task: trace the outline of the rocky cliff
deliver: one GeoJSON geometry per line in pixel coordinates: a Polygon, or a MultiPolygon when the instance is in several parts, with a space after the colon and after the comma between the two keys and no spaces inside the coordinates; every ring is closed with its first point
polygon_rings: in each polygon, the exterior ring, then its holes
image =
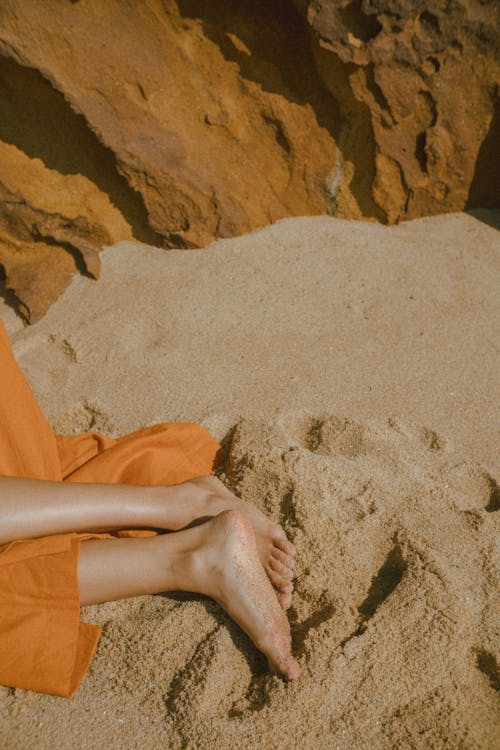
{"type": "Polygon", "coordinates": [[[176,0],[67,0],[5,0],[0,7],[0,278],[4,297],[29,321],[37,320],[58,296],[75,270],[95,277],[99,270],[98,251],[104,244],[132,237],[165,248],[203,247],[217,238],[238,235],[288,216],[316,214],[375,219],[386,223],[478,205],[500,204],[493,164],[498,143],[498,5],[477,0],[446,1],[346,0],[256,0],[252,3],[176,0]]]}
{"type": "Polygon", "coordinates": [[[317,70],[339,104],[342,117],[337,143],[346,165],[344,176],[363,211],[390,223],[479,205],[491,207],[500,205],[500,130],[499,109],[500,55],[500,4],[483,0],[313,0],[306,2],[295,2],[308,21],[317,70]]]}

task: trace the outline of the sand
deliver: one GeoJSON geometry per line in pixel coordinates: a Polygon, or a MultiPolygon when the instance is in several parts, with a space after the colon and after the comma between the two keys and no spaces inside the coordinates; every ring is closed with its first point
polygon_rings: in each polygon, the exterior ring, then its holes
{"type": "Polygon", "coordinates": [[[297,684],[287,685],[267,673],[264,660],[234,624],[210,600],[183,594],[142,597],[82,609],[82,618],[105,626],[96,656],[77,694],[70,700],[0,687],[0,738],[4,747],[22,750],[50,748],[305,748],[498,748],[498,560],[497,413],[498,378],[497,287],[499,235],[490,225],[464,213],[408,222],[392,229],[367,222],[346,222],[324,216],[289,219],[235,239],[219,241],[203,250],[166,251],[126,242],[102,252],[102,277],[96,282],[77,276],[43,320],[24,331],[4,307],[0,311],[12,334],[15,352],[55,430],[66,433],[94,429],[114,435],[162,420],[200,421],[228,447],[230,457],[220,476],[236,494],[254,502],[284,525],[299,550],[296,589],[290,615],[294,643],[304,674],[297,684]]]}

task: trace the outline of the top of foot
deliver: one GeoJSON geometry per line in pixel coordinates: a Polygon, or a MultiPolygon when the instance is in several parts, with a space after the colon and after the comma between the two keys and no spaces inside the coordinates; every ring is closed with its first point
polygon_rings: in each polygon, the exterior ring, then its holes
{"type": "Polygon", "coordinates": [[[291,604],[293,587],[292,581],[295,562],[295,547],[288,539],[282,527],[272,521],[253,504],[242,500],[231,493],[219,479],[214,476],[206,476],[191,481],[204,492],[207,515],[215,515],[225,510],[236,510],[243,514],[250,523],[254,532],[259,558],[271,582],[276,590],[281,607],[286,610],[291,604]]]}

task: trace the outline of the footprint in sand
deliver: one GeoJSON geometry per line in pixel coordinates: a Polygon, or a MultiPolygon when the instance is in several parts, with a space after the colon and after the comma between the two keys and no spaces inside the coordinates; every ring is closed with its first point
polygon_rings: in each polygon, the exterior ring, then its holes
{"type": "Polygon", "coordinates": [[[107,434],[111,434],[115,431],[116,427],[108,413],[98,403],[85,400],[85,401],[57,415],[50,423],[56,434],[73,434],[90,431],[102,432],[107,434]]]}
{"type": "Polygon", "coordinates": [[[453,499],[456,506],[462,511],[485,511],[489,513],[495,513],[500,507],[500,489],[495,479],[479,465],[460,459],[445,464],[442,468],[443,486],[453,499]]]}
{"type": "MultiPolygon", "coordinates": [[[[451,452],[448,440],[427,429],[398,421],[355,421],[334,414],[282,414],[271,420],[243,419],[233,429],[227,446],[230,456],[223,480],[235,493],[284,523],[297,548],[297,572],[290,617],[294,648],[304,672],[298,682],[289,686],[267,672],[264,659],[226,616],[179,597],[163,628],[153,617],[146,638],[131,627],[112,669],[128,674],[127,689],[134,700],[145,691],[142,676],[130,666],[147,661],[154,686],[144,699],[144,713],[167,725],[172,747],[227,747],[256,750],[302,748],[313,750],[364,747],[461,747],[466,736],[471,747],[493,747],[498,680],[498,660],[492,647],[495,631],[494,604],[497,586],[494,551],[498,522],[498,485],[482,468],[451,452]],[[172,652],[177,660],[165,686],[160,683],[172,652]],[[471,512],[480,520],[471,525],[471,512]]],[[[110,682],[109,699],[122,700],[123,693],[110,682]]]]}
{"type": "Polygon", "coordinates": [[[431,429],[398,420],[360,422],[327,414],[316,415],[302,414],[281,414],[273,425],[266,421],[244,420],[235,431],[230,449],[233,473],[228,477],[236,493],[253,500],[285,526],[299,550],[296,590],[291,616],[295,618],[296,643],[305,643],[307,630],[317,622],[325,622],[324,613],[335,620],[339,641],[362,628],[395,592],[407,569],[402,547],[392,541],[399,535],[421,545],[421,537],[430,532],[429,541],[434,548],[443,532],[449,547],[453,546],[448,533],[432,528],[444,526],[445,516],[437,523],[436,513],[452,515],[458,499],[465,507],[494,508],[496,500],[494,485],[481,472],[467,484],[462,480],[473,472],[469,463],[463,462],[453,499],[439,500],[445,493],[445,481],[440,484],[441,468],[447,461],[447,440],[431,429]]]}
{"type": "Polygon", "coordinates": [[[331,455],[338,454],[353,458],[364,452],[364,426],[355,421],[330,415],[320,416],[294,415],[285,415],[278,421],[290,439],[310,451],[322,455],[331,455]]]}
{"type": "Polygon", "coordinates": [[[169,687],[165,701],[168,711],[181,729],[184,725],[188,727],[209,717],[222,716],[228,713],[236,702],[242,698],[251,681],[252,675],[247,660],[232,640],[229,630],[224,626],[217,626],[205,639],[198,644],[192,657],[176,674],[169,687]]]}

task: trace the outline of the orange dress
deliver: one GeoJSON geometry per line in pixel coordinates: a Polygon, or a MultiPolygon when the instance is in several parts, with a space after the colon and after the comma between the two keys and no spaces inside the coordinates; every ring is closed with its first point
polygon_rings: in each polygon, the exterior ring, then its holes
{"type": "MultiPolygon", "coordinates": [[[[146,485],[167,485],[210,474],[226,456],[220,445],[199,425],[188,423],[160,423],[115,439],[93,432],[68,437],[55,435],[43,415],[23,374],[15,361],[4,325],[0,319],[0,475],[69,482],[101,482],[146,485]]],[[[149,536],[157,532],[145,530],[112,531],[108,533],[64,533],[32,539],[20,539],[0,546],[0,684],[69,697],[74,693],[88,668],[101,633],[101,627],[81,622],[77,570],[79,544],[84,539],[149,536]]]]}

